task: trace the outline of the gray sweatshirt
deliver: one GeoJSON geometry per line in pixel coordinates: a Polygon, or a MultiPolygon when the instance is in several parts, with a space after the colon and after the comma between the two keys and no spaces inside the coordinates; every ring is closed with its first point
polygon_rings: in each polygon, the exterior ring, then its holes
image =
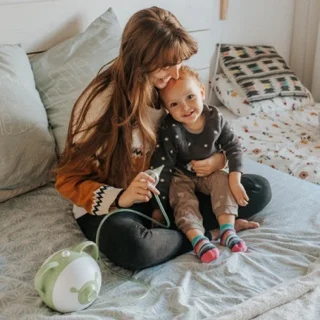
{"type": "Polygon", "coordinates": [[[242,172],[242,149],[239,141],[228,123],[216,107],[204,105],[205,125],[201,133],[191,133],[180,123],[173,119],[170,114],[166,115],[160,125],[158,132],[158,143],[151,161],[151,168],[155,168],[164,165],[157,188],[159,189],[162,202],[167,202],[170,181],[175,169],[179,169],[187,175],[196,175],[192,168],[190,160],[202,160],[207,158],[220,151],[224,151],[228,160],[229,172],[235,171],[242,172]]]}

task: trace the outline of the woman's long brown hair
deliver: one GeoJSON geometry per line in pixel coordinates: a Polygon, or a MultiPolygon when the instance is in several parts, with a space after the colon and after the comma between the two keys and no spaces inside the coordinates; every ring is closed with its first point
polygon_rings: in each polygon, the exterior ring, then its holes
{"type": "Polygon", "coordinates": [[[167,66],[175,65],[187,59],[197,52],[197,44],[182,26],[173,14],[156,6],[136,12],[130,19],[123,30],[119,54],[110,67],[100,72],[89,85],[76,102],[72,112],[65,149],[61,156],[56,170],[57,174],[76,175],[91,167],[94,161],[98,161],[98,173],[82,176],[82,180],[93,180],[117,187],[126,188],[138,172],[144,169],[150,159],[151,153],[142,155],[142,160],[139,166],[132,159],[132,132],[135,127],[140,128],[144,149],[147,143],[153,152],[156,141],[156,134],[148,114],[148,109],[157,105],[155,89],[148,79],[149,73],[167,66]],[[108,87],[112,88],[111,100],[103,106],[103,111],[98,119],[89,126],[85,126],[85,120],[88,113],[93,106],[95,101],[108,87]],[[76,141],[76,136],[81,132],[81,139],[76,141]]]}

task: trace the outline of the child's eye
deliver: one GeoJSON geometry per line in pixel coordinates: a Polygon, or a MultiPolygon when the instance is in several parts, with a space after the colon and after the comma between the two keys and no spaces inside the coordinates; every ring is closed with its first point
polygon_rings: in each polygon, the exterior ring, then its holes
{"type": "Polygon", "coordinates": [[[175,102],[174,102],[170,104],[170,107],[176,107],[178,104],[175,102]]]}
{"type": "Polygon", "coordinates": [[[186,97],[190,100],[194,98],[194,95],[192,94],[190,94],[186,97]]]}

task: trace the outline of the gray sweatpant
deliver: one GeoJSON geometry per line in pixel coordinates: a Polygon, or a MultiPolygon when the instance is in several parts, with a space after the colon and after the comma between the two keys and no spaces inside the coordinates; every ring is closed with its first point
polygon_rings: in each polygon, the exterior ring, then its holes
{"type": "Polygon", "coordinates": [[[206,177],[190,177],[181,172],[179,172],[172,178],[170,186],[169,197],[170,204],[174,212],[175,222],[178,228],[184,233],[191,229],[198,229],[205,232],[202,221],[202,216],[199,209],[199,203],[195,193],[196,190],[203,193],[211,196],[211,202],[213,211],[216,216],[217,217],[222,214],[238,215],[238,205],[232,194],[229,185],[228,173],[224,171],[218,171],[206,177]]]}

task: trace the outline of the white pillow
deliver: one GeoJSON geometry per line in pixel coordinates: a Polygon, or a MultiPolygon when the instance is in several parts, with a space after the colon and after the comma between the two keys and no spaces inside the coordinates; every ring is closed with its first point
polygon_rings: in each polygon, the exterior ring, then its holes
{"type": "Polygon", "coordinates": [[[57,152],[60,154],[64,149],[70,117],[74,104],[81,93],[104,65],[114,59],[118,54],[121,35],[122,31],[118,20],[113,10],[110,7],[106,12],[96,19],[83,33],[69,39],[51,48],[42,54],[31,57],[31,62],[37,87],[47,112],[49,122],[53,130],[57,145],[57,152]]]}

